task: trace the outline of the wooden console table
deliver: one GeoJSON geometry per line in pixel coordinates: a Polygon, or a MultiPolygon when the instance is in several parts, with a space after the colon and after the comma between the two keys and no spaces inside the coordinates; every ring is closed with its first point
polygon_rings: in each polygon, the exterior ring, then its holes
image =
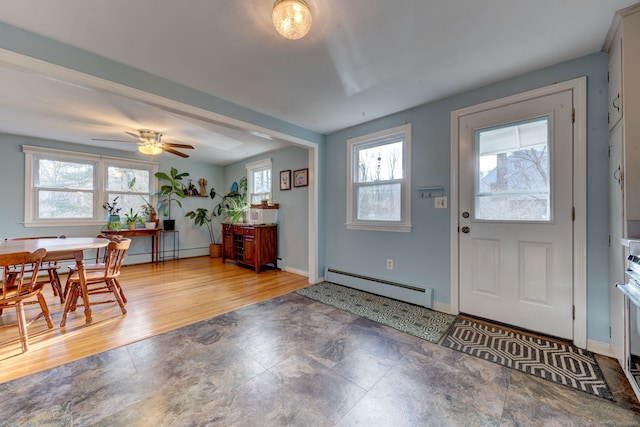
{"type": "Polygon", "coordinates": [[[277,258],[277,225],[269,225],[235,224],[236,225],[223,224],[223,263],[230,260],[250,266],[259,274],[262,265],[271,264],[276,268],[277,258]]]}
{"type": "Polygon", "coordinates": [[[160,232],[163,230],[159,228],[150,229],[142,228],[137,228],[133,230],[126,229],[118,230],[103,230],[101,234],[108,235],[120,235],[127,238],[141,236],[151,236],[152,251],[151,252],[152,258],[152,262],[158,264],[159,260],[159,240],[160,232]]]}

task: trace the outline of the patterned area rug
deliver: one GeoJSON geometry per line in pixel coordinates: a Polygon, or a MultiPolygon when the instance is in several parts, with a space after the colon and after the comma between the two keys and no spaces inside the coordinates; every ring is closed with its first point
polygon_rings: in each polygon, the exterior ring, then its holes
{"type": "Polygon", "coordinates": [[[321,302],[371,320],[437,344],[454,321],[455,316],[407,303],[327,282],[323,282],[297,291],[297,293],[321,302]]]}
{"type": "Polygon", "coordinates": [[[576,347],[477,323],[470,320],[458,318],[444,340],[442,345],[495,363],[597,396],[611,400],[614,400],[593,353],[576,347]]]}

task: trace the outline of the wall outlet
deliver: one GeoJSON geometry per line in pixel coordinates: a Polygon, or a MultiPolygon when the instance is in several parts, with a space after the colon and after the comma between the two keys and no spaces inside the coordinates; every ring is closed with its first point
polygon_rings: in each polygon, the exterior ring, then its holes
{"type": "Polygon", "coordinates": [[[435,208],[447,208],[447,197],[435,197],[434,200],[434,204],[435,208]]]}
{"type": "Polygon", "coordinates": [[[393,270],[393,259],[387,259],[387,269],[393,270]]]}

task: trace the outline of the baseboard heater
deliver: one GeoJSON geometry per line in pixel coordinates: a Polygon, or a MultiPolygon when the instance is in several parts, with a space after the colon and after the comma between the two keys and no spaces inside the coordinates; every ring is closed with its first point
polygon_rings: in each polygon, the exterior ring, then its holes
{"type": "Polygon", "coordinates": [[[345,286],[410,303],[428,308],[432,308],[433,289],[427,288],[422,288],[415,286],[390,281],[337,270],[330,268],[325,268],[325,280],[329,282],[345,286]]]}

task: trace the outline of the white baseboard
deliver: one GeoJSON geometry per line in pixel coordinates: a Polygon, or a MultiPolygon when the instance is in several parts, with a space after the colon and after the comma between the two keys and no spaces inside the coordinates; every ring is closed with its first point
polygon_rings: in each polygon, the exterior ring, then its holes
{"type": "Polygon", "coordinates": [[[286,266],[284,270],[284,271],[303,276],[308,278],[310,276],[309,275],[308,271],[301,270],[293,267],[287,266],[286,266]]]}
{"type": "Polygon", "coordinates": [[[432,309],[436,311],[442,312],[444,313],[457,315],[457,313],[451,313],[451,306],[450,304],[442,303],[434,300],[432,309]]]}
{"type": "Polygon", "coordinates": [[[587,339],[587,350],[591,351],[591,352],[595,353],[609,357],[615,358],[611,348],[610,343],[606,343],[597,341],[591,339],[587,339]]]}

